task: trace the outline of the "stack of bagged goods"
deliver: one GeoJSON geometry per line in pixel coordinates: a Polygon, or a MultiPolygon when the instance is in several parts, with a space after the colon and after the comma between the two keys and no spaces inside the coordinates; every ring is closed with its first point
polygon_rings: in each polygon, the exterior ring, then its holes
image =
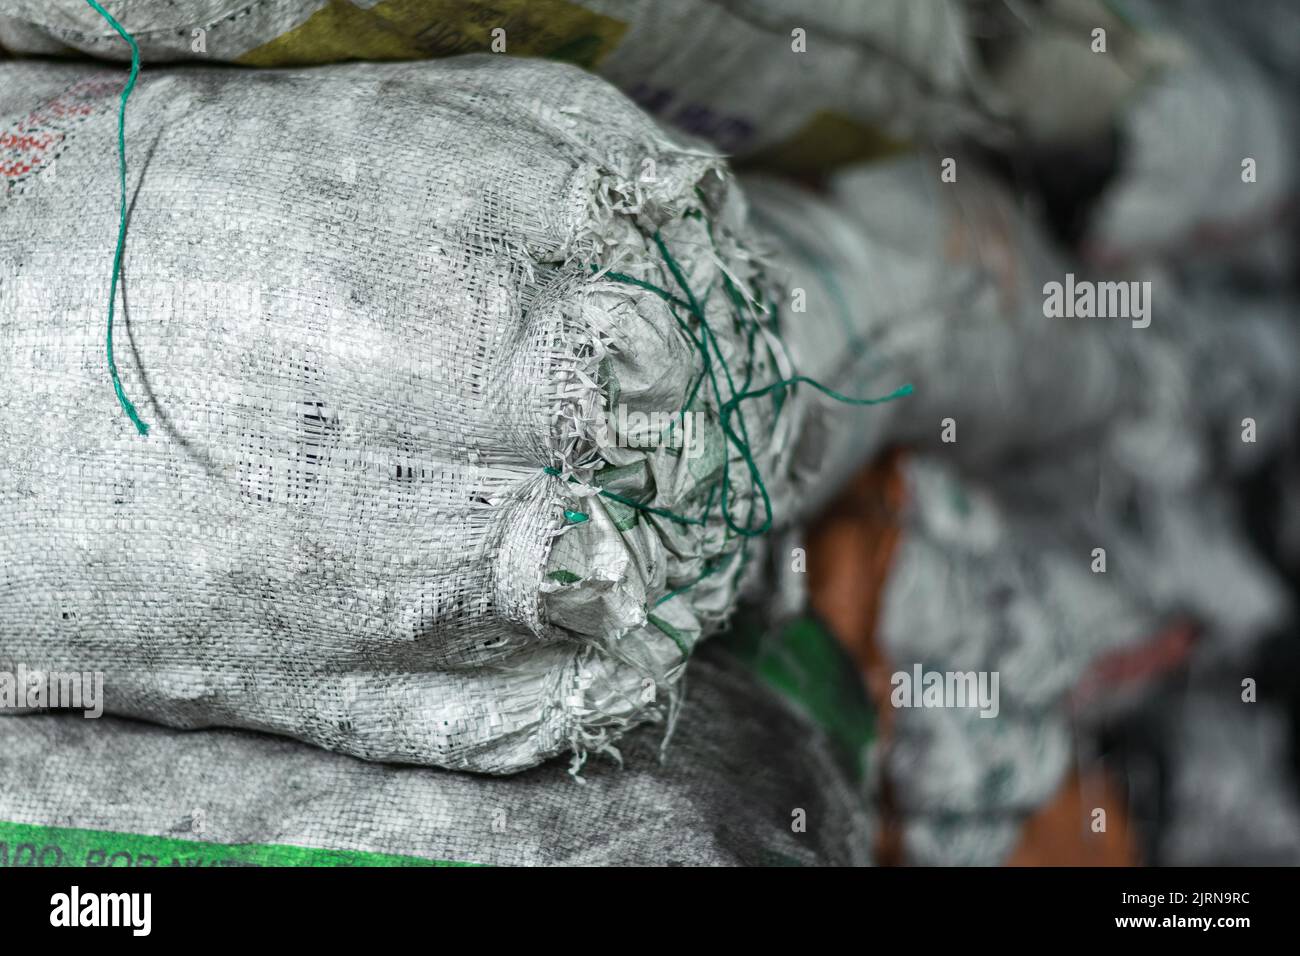
{"type": "Polygon", "coordinates": [[[1000,676],[1005,704],[994,720],[963,709],[908,709],[897,713],[884,767],[901,807],[905,859],[930,863],[996,863],[1015,847],[1023,819],[1056,791],[1073,763],[1083,716],[1112,713],[1119,698],[1140,699],[1173,667],[1186,666],[1191,635],[1201,632],[1235,662],[1294,613],[1282,581],[1255,554],[1220,478],[1219,456],[1250,460],[1277,446],[1297,405],[1296,333],[1263,303],[1216,322],[1211,311],[1189,303],[1174,276],[1144,286],[1130,313],[1100,322],[1046,314],[1046,292],[1076,270],[997,185],[959,168],[955,182],[943,183],[941,157],[915,156],[848,170],[832,178],[829,202],[769,176],[747,176],[744,187],[756,225],[777,250],[794,303],[801,301],[829,347],[795,360],[838,387],[870,386],[881,368],[916,384],[917,394],[860,422],[858,445],[840,444],[809,499],[820,504],[868,455],[893,445],[927,446],[930,456],[906,468],[909,506],[880,588],[875,635],[893,667],[1000,676]],[[1243,444],[1232,416],[1240,408],[1257,409],[1271,442],[1243,444]]]}
{"type": "MultiPolygon", "coordinates": [[[[702,648],[691,670],[691,694],[664,758],[653,733],[630,736],[622,767],[609,760],[591,761],[577,783],[559,762],[501,778],[360,761],[279,737],[234,730],[178,731],[122,719],[85,720],[79,715],[40,715],[0,721],[0,865],[182,866],[537,865],[863,865],[870,862],[872,827],[860,792],[831,733],[771,690],[720,637],[702,648]]],[[[770,648],[781,657],[807,650],[801,646],[770,648]]]]}
{"type": "MultiPolygon", "coordinates": [[[[953,0],[887,0],[865,7],[857,0],[828,0],[805,12],[771,0],[350,0],[283,0],[279,2],[134,0],[126,17],[146,64],[191,60],[269,67],[315,65],[348,60],[420,59],[477,52],[559,59],[591,69],[621,88],[651,113],[685,131],[708,138],[732,156],[762,158],[785,167],[816,168],[889,149],[901,138],[946,139],[964,132],[995,137],[1004,123],[996,94],[984,80],[964,3],[953,0]]],[[[81,0],[1,0],[0,46],[19,54],[84,54],[122,60],[129,55],[112,30],[81,0]]]]}
{"type": "Polygon", "coordinates": [[[1,66],[5,230],[0,236],[0,450],[0,615],[6,620],[0,667],[104,672],[110,711],[184,727],[226,725],[274,731],[365,758],[496,772],[517,771],[558,753],[606,750],[627,726],[663,714],[696,640],[721,625],[759,551],[760,533],[791,509],[790,461],[803,403],[778,384],[793,368],[761,305],[772,297],[746,244],[743,206],[718,155],[672,137],[601,80],[560,63],[483,56],[427,63],[342,65],[304,72],[152,69],[141,75],[124,122],[129,210],[116,353],[124,400],[114,401],[104,343],[111,241],[118,218],[114,165],[121,70],[17,61],[1,66]],[[122,411],[133,404],[143,438],[122,411]]]}
{"type": "MultiPolygon", "coordinates": [[[[1172,673],[1191,666],[1229,674],[1256,673],[1247,663],[1263,638],[1293,613],[1279,579],[1252,553],[1239,522],[1225,512],[1222,498],[1175,496],[1160,515],[1143,514],[1124,526],[1117,502],[1101,502],[1103,521],[1092,520],[1075,504],[1080,486],[1039,461],[1022,481],[973,484],[936,459],[907,457],[889,466],[900,487],[886,498],[859,495],[858,509],[868,516],[872,538],[841,543],[834,558],[821,552],[838,541],[819,536],[808,543],[819,555],[810,568],[820,610],[835,618],[862,661],[884,715],[876,782],[889,788],[903,858],[913,864],[997,864],[1010,858],[1031,815],[1059,793],[1073,767],[1094,752],[1097,731],[1140,710],[1172,673]],[[857,576],[840,574],[844,544],[868,554],[883,547],[885,564],[859,560],[857,576]],[[1098,542],[1106,544],[1104,556],[1091,549],[1098,542]]],[[[1285,799],[1281,785],[1268,798],[1285,799]]]]}
{"type": "Polygon", "coordinates": [[[5,674],[103,675],[102,722],[38,713],[0,722],[0,863],[101,859],[273,863],[1002,863],[1016,859],[1029,821],[1059,803],[1090,840],[1091,781],[1108,781],[1151,862],[1293,860],[1297,797],[1284,709],[1300,705],[1278,646],[1296,625],[1300,506],[1286,478],[1300,473],[1300,335],[1295,274],[1299,57],[1277,37],[1300,13],[1272,0],[1242,12],[1213,0],[825,0],[801,11],[780,0],[123,0],[108,2],[134,40],[86,0],[0,0],[0,85],[0,714],[51,702],[5,695],[5,674]],[[146,69],[123,88],[135,44],[146,69]]]}
{"type": "MultiPolygon", "coordinates": [[[[1080,696],[1113,698],[1116,690],[1095,677],[1122,668],[1126,693],[1135,689],[1130,659],[1152,656],[1151,635],[1161,615],[1092,570],[1086,548],[1059,526],[1070,512],[1023,513],[1015,501],[962,478],[939,460],[892,454],[858,476],[807,540],[813,603],[859,660],[880,713],[872,782],[883,802],[881,859],[922,864],[995,864],[1014,858],[1032,837],[1024,828],[1047,805],[1065,813],[1079,784],[1071,773],[1088,730],[1076,718],[1080,696]]],[[[1096,860],[1098,845],[1086,842],[1078,845],[1082,860],[1096,860]]]]}

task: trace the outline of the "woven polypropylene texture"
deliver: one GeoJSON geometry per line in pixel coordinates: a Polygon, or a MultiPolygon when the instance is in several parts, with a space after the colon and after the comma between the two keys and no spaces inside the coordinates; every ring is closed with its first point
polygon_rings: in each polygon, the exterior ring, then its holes
{"type": "MultiPolygon", "coordinates": [[[[0,665],[104,671],[108,710],[178,726],[234,725],[283,733],[362,757],[495,772],[515,771],[562,751],[604,749],[628,725],[663,713],[694,641],[725,619],[750,553],[717,512],[692,526],[615,503],[601,494],[602,468],[616,465],[635,500],[668,512],[700,514],[730,461],[730,510],[742,521],[757,500],[739,449],[721,438],[718,410],[743,384],[706,386],[696,397],[707,456],[665,446],[633,449],[618,430],[600,429],[613,400],[670,413],[682,410],[703,363],[684,330],[711,322],[714,368],[730,362],[758,388],[781,376],[782,353],[721,291],[723,272],[756,296],[762,278],[743,250],[744,224],[718,156],[670,137],[603,81],[561,64],[486,56],[425,63],[344,65],[306,71],[144,70],[126,112],[129,221],[115,341],[124,387],[154,431],[139,438],[112,397],[103,345],[109,269],[118,215],[115,181],[119,70],[27,62],[1,66],[0,371],[0,665]],[[684,284],[700,294],[699,315],[674,314],[662,291],[685,297],[684,284]],[[582,534],[587,565],[552,557],[571,532],[582,534]]],[[[783,431],[797,427],[797,400],[747,403],[750,453],[778,505],[783,499],[783,431]]]]}
{"type": "MultiPolygon", "coordinates": [[[[120,833],[98,838],[102,859],[131,850],[133,833],[198,841],[175,854],[183,860],[223,859],[225,844],[280,844],[500,865],[756,865],[856,865],[868,862],[871,833],[861,794],[845,776],[820,729],[785,706],[725,650],[710,643],[691,670],[692,691],[665,762],[659,761],[657,729],[646,727],[629,735],[624,768],[605,758],[592,758],[578,784],[560,766],[548,765],[505,779],[364,762],[275,737],[239,731],[179,732],[128,720],[53,716],[0,719],[0,847],[7,822],[120,833]]],[[[46,838],[35,855],[48,863],[59,857],[46,838]]],[[[0,866],[20,857],[21,847],[10,844],[0,866]]]]}

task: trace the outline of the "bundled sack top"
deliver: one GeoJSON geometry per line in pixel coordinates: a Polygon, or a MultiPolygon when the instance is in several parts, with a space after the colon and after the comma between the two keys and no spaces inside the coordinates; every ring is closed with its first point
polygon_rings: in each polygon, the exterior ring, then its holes
{"type": "Polygon", "coordinates": [[[670,136],[602,80],[555,63],[485,56],[422,63],[345,65],[305,71],[145,70],[124,117],[129,215],[115,342],[122,384],[151,433],[141,438],[113,399],[104,331],[118,212],[117,125],[123,70],[32,62],[0,63],[0,666],[103,672],[107,710],[182,727],[227,725],[278,732],[365,758],[510,773],[558,753],[603,750],[630,724],[666,714],[692,646],[725,619],[772,516],[786,513],[803,400],[780,384],[792,371],[759,265],[745,250],[744,208],[719,157],[670,136]]]}

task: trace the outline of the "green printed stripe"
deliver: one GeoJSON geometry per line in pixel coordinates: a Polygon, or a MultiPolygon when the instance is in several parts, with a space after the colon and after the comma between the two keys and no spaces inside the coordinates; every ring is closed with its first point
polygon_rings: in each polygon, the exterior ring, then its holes
{"type": "Polygon", "coordinates": [[[875,712],[854,662],[827,628],[813,616],[797,618],[778,629],[769,628],[761,619],[741,617],[721,639],[730,649],[768,684],[820,725],[848,763],[849,769],[861,780],[867,775],[867,750],[875,738],[875,712]]]}
{"type": "Polygon", "coordinates": [[[228,844],[128,833],[35,825],[0,821],[0,867],[25,866],[105,867],[158,866],[371,867],[445,867],[472,866],[476,864],[361,851],[335,850],[277,844],[228,844]]]}

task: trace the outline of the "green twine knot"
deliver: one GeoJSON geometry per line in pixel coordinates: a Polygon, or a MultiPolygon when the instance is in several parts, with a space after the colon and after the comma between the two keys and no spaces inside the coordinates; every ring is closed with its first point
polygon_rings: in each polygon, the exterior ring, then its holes
{"type": "MultiPolygon", "coordinates": [[[[770,497],[753,453],[741,406],[744,402],[774,393],[781,393],[803,382],[838,402],[858,406],[882,404],[912,394],[913,386],[908,383],[881,397],[855,398],[843,395],[804,375],[795,375],[756,389],[748,388],[752,379],[756,320],[748,322],[746,377],[739,388],[700,303],[691,289],[681,268],[669,251],[660,233],[656,230],[652,238],[682,295],[677,295],[652,283],[613,271],[602,273],[606,278],[650,291],[664,300],[682,332],[701,356],[703,371],[687,402],[689,407],[699,386],[706,379],[710,382],[718,407],[719,423],[726,439],[739,454],[746,467],[751,487],[750,513],[744,525],[737,524],[730,510],[730,455],[724,456],[722,476],[711,488],[704,515],[695,518],[651,506],[604,489],[599,494],[638,510],[686,525],[706,525],[715,493],[721,490],[721,513],[727,526],[734,534],[747,538],[763,535],[771,529],[774,519],[770,497]],[[753,523],[753,498],[756,494],[761,499],[765,517],[756,527],[753,523]],[[725,377],[731,397],[724,401],[714,366],[715,358],[725,377]],[[701,331],[698,338],[678,311],[683,310],[696,320],[701,331]],[[731,424],[736,415],[736,428],[731,424]]],[[[742,324],[746,312],[753,308],[724,271],[723,283],[735,309],[738,326],[742,324]]],[[[559,469],[549,467],[542,469],[548,474],[559,476],[559,469]]],[[[713,237],[712,223],[706,223],[711,241],[713,237]]],[[[600,273],[599,267],[592,264],[592,273],[600,273]]]]}

